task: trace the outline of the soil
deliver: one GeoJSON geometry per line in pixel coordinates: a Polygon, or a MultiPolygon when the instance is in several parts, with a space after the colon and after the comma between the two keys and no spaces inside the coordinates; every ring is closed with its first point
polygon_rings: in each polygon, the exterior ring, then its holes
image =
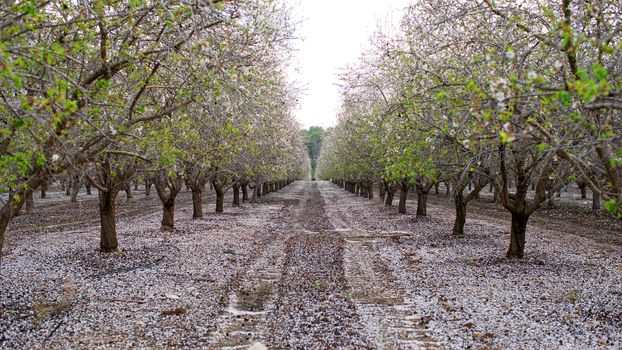
{"type": "Polygon", "coordinates": [[[120,252],[109,254],[98,253],[99,223],[96,196],[79,195],[78,203],[70,203],[63,194],[50,188],[47,199],[36,199],[36,211],[16,217],[9,228],[0,267],[0,348],[173,348],[246,349],[259,342],[271,349],[408,349],[445,348],[456,349],[621,348],[622,344],[622,225],[603,213],[593,214],[586,203],[576,199],[576,193],[565,193],[554,209],[542,208],[529,221],[525,259],[509,260],[504,257],[509,239],[509,215],[482,194],[482,199],[469,204],[464,239],[452,237],[453,206],[445,195],[429,195],[428,217],[414,219],[416,200],[408,199],[408,215],[397,215],[397,207],[385,207],[378,198],[370,201],[349,193],[331,183],[299,181],[238,208],[230,206],[231,198],[226,199],[225,213],[213,214],[214,192],[204,194],[205,218],[192,220],[191,192],[183,191],[178,198],[175,232],[160,231],[161,207],[157,196],[136,192],[129,202],[121,192],[117,201],[120,252]]]}

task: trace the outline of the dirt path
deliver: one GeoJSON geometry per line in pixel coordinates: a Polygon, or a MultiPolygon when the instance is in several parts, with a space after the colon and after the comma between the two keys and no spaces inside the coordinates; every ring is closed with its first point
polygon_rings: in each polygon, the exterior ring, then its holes
{"type": "Polygon", "coordinates": [[[210,343],[216,348],[246,348],[257,341],[278,349],[299,349],[368,348],[366,339],[361,332],[363,327],[358,318],[355,307],[349,297],[349,291],[344,274],[343,254],[344,240],[333,228],[325,214],[323,200],[316,183],[300,183],[292,184],[290,191],[279,195],[289,203],[283,210],[287,214],[261,254],[244,276],[238,288],[230,294],[230,304],[220,318],[218,331],[214,335],[215,342],[210,343]]]}
{"type": "Polygon", "coordinates": [[[563,236],[556,230],[537,225],[529,229],[528,256],[517,263],[503,258],[507,240],[504,218],[474,212],[468,223],[468,235],[461,241],[450,236],[452,210],[441,203],[430,205],[428,219],[418,220],[349,193],[328,182],[296,182],[284,189],[237,208],[227,205],[223,214],[208,213],[214,203],[211,195],[205,196],[206,218],[193,221],[188,192],[181,195],[176,216],[177,231],[166,235],[159,231],[160,208],[155,198],[140,198],[120,205],[121,218],[118,225],[121,252],[103,255],[97,252],[96,202],[88,199],[79,204],[44,205],[14,223],[0,271],[0,348],[179,348],[246,349],[259,342],[271,349],[317,349],[556,348],[617,348],[622,338],[622,289],[622,267],[619,263],[620,247],[603,241],[599,233],[563,236]]]}

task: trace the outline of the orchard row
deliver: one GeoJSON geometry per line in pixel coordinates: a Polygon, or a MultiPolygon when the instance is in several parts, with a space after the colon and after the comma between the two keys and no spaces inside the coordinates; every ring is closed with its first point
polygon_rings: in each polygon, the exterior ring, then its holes
{"type": "Polygon", "coordinates": [[[520,258],[524,255],[525,235],[529,217],[560,190],[575,183],[594,192],[596,208],[603,207],[619,219],[622,215],[622,33],[622,10],[617,1],[488,1],[420,0],[406,11],[399,29],[376,33],[371,39],[372,49],[342,75],[342,104],[338,125],[325,140],[318,164],[318,176],[330,179],[352,191],[370,195],[374,183],[378,183],[389,204],[395,191],[400,190],[400,212],[405,212],[405,200],[409,189],[415,187],[418,199],[417,215],[426,215],[427,193],[442,181],[451,185],[457,216],[452,233],[463,236],[467,205],[487,185],[493,185],[497,199],[511,215],[511,237],[507,256],[520,258]]]}
{"type": "Polygon", "coordinates": [[[87,183],[98,190],[101,222],[101,251],[116,251],[115,202],[117,194],[138,178],[155,186],[163,207],[162,228],[173,228],[175,200],[184,183],[193,191],[196,218],[202,216],[201,191],[209,181],[217,193],[217,211],[222,211],[224,193],[231,189],[275,190],[308,173],[309,162],[299,128],[292,115],[297,93],[286,80],[285,72],[294,30],[288,10],[282,3],[255,0],[169,1],[136,0],[126,1],[81,1],[79,7],[63,0],[41,1],[4,2],[0,7],[0,85],[0,192],[4,193],[0,217],[0,250],[9,223],[35,190],[61,176],[68,176],[87,183]]]}

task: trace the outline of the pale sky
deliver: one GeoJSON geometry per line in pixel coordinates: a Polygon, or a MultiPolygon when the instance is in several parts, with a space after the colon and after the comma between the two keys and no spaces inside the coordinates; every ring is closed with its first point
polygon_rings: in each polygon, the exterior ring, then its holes
{"type": "Polygon", "coordinates": [[[339,71],[348,64],[356,62],[364,48],[368,46],[369,38],[378,25],[390,21],[398,23],[401,17],[401,9],[414,0],[338,0],[328,1],[310,0],[298,0],[293,4],[295,17],[302,22],[298,31],[301,40],[297,42],[297,50],[289,78],[302,84],[304,90],[296,116],[304,128],[311,126],[334,126],[340,99],[337,84],[339,71]]]}

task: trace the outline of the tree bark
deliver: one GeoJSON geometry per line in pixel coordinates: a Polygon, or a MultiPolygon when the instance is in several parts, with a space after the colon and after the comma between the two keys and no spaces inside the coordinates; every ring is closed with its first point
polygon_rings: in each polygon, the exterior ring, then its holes
{"type": "Polygon", "coordinates": [[[379,182],[379,187],[378,185],[379,191],[379,196],[383,202],[385,199],[386,189],[384,184],[381,180],[381,182],[379,182]]]}
{"type": "Polygon", "coordinates": [[[455,199],[455,203],[456,217],[454,223],[453,229],[452,231],[454,235],[458,235],[460,236],[464,235],[464,227],[466,220],[466,211],[467,207],[463,199],[463,195],[461,192],[456,194],[455,199]]]}
{"type": "Polygon", "coordinates": [[[100,252],[105,253],[113,252],[117,251],[118,243],[116,229],[115,204],[116,192],[115,190],[109,191],[103,191],[99,190],[99,198],[100,228],[100,252]]]}
{"type": "Polygon", "coordinates": [[[258,189],[257,191],[257,186],[255,183],[255,187],[250,188],[252,189],[252,194],[251,203],[255,203],[258,196],[257,195],[258,189]]]}
{"type": "Polygon", "coordinates": [[[416,216],[426,216],[427,214],[427,198],[428,194],[429,193],[418,190],[417,193],[417,205],[416,216]]]}
{"type": "Polygon", "coordinates": [[[263,185],[262,193],[265,195],[269,194],[270,193],[268,183],[264,182],[263,185]]]}
{"type": "Polygon", "coordinates": [[[88,182],[85,182],[85,187],[87,196],[88,195],[92,195],[91,186],[88,182]]]}
{"type": "Polygon", "coordinates": [[[40,197],[42,199],[46,198],[47,194],[46,192],[47,192],[48,185],[47,181],[45,181],[41,184],[41,188],[40,197]]]}
{"type": "Polygon", "coordinates": [[[598,192],[593,192],[592,195],[592,210],[596,211],[601,209],[601,194],[598,192]]]}
{"type": "Polygon", "coordinates": [[[201,188],[191,186],[193,205],[193,219],[198,219],[203,218],[202,199],[202,192],[201,188]]]}
{"type": "Polygon", "coordinates": [[[242,183],[240,186],[242,191],[242,198],[243,202],[245,202],[249,200],[248,190],[247,185],[246,183],[242,183]]]}
{"type": "Polygon", "coordinates": [[[30,191],[26,198],[26,211],[27,213],[31,213],[33,212],[35,207],[34,200],[34,192],[32,191],[30,191]]]}
{"type": "Polygon", "coordinates": [[[400,194],[398,211],[401,215],[406,213],[406,202],[408,194],[409,187],[410,187],[407,182],[402,181],[400,189],[400,194]]]}
{"type": "Polygon", "coordinates": [[[81,180],[79,176],[74,176],[72,182],[70,190],[70,201],[73,202],[77,202],[77,198],[79,191],[80,186],[81,188],[81,180]]]}
{"type": "Polygon", "coordinates": [[[239,207],[240,205],[240,187],[238,183],[234,183],[236,184],[233,184],[233,206],[239,207]]]}
{"type": "Polygon", "coordinates": [[[387,206],[392,206],[394,195],[395,191],[392,189],[388,189],[386,193],[386,197],[385,204],[387,206]]]}
{"type": "Polygon", "coordinates": [[[161,225],[163,230],[173,230],[174,228],[174,218],[175,204],[175,200],[174,198],[166,200],[163,204],[163,217],[161,225]]]}
{"type": "Polygon", "coordinates": [[[216,193],[216,206],[215,211],[216,213],[220,213],[224,212],[224,197],[225,193],[223,189],[220,187],[214,184],[214,188],[216,193]]]}
{"type": "Polygon", "coordinates": [[[578,186],[580,190],[581,195],[581,199],[586,199],[587,197],[587,190],[586,192],[587,185],[583,183],[581,184],[578,185],[578,186]]]}
{"type": "Polygon", "coordinates": [[[175,201],[176,197],[183,187],[183,181],[180,175],[178,174],[174,177],[168,177],[163,170],[162,173],[155,177],[155,185],[157,192],[163,206],[162,230],[174,230],[174,219],[175,201]]]}
{"type": "Polygon", "coordinates": [[[525,214],[519,213],[512,213],[511,229],[510,236],[510,245],[506,255],[509,258],[517,258],[521,259],[524,255],[524,251],[526,231],[527,224],[529,216],[525,214]]]}
{"type": "MultiPolygon", "coordinates": [[[[14,196],[10,196],[8,201],[4,204],[0,210],[0,258],[2,255],[2,251],[6,230],[10,221],[16,212],[18,212],[25,203],[23,200],[17,201],[14,196]]],[[[17,195],[21,198],[25,198],[40,185],[42,178],[38,176],[32,176],[26,183],[23,189],[17,191],[17,195]]]]}
{"type": "Polygon", "coordinates": [[[152,183],[152,181],[147,180],[145,183],[145,195],[147,196],[151,195],[150,194],[152,183]]]}

